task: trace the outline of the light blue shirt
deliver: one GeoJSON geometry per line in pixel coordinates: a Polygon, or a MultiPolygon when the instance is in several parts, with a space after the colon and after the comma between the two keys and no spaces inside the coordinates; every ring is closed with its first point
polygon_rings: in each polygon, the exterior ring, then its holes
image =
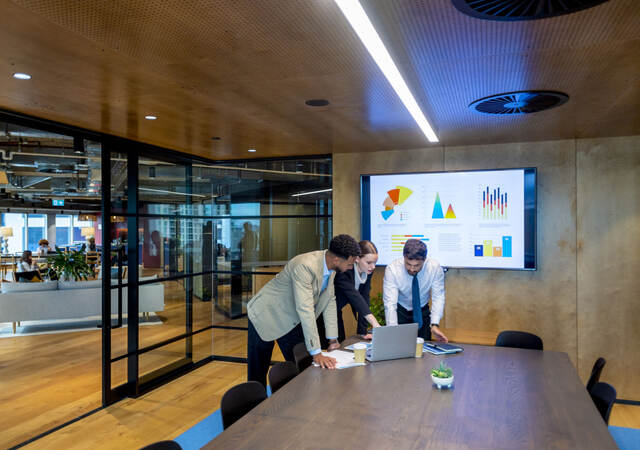
{"type": "MultiPolygon", "coordinates": [[[[326,263],[326,250],[323,259],[323,281],[320,293],[322,292],[327,288],[330,277],[333,270],[329,270],[326,263]]],[[[312,350],[309,352],[311,356],[321,353],[321,349],[317,348],[312,350]]],[[[327,339],[337,339],[337,335],[336,337],[327,337],[327,339]]]]}

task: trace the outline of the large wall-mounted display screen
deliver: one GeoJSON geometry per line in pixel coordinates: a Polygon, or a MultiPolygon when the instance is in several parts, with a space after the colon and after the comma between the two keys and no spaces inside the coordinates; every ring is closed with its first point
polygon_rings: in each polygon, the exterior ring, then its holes
{"type": "Polygon", "coordinates": [[[536,168],[519,168],[513,169],[374,175],[361,175],[362,237],[375,243],[379,251],[378,265],[385,265],[402,256],[403,243],[410,238],[422,239],[427,245],[429,257],[435,258],[443,267],[458,268],[480,268],[534,270],[536,265],[536,168]]]}

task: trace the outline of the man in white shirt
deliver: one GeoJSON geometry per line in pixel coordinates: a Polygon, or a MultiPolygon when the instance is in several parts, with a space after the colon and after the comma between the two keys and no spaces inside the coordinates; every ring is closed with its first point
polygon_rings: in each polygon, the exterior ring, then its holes
{"type": "Polygon", "coordinates": [[[419,336],[431,341],[432,335],[436,340],[447,342],[447,338],[439,328],[439,323],[443,315],[445,302],[444,279],[444,273],[439,263],[435,260],[427,257],[427,248],[423,241],[415,239],[408,239],[403,249],[403,258],[396,259],[386,267],[384,278],[383,290],[386,324],[391,325],[410,323],[419,323],[419,336]],[[429,308],[429,297],[431,297],[431,312],[429,308]]]}

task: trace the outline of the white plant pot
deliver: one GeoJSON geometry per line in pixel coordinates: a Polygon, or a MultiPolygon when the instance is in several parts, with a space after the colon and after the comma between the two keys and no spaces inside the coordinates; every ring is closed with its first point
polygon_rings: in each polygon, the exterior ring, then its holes
{"type": "Polygon", "coordinates": [[[453,384],[454,376],[452,376],[448,378],[438,378],[431,374],[431,378],[433,382],[437,385],[438,389],[442,389],[442,387],[446,387],[450,388],[453,384]]]}

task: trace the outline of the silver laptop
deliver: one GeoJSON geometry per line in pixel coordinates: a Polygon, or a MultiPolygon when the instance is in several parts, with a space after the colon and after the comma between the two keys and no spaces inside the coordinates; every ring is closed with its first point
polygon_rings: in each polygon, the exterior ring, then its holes
{"type": "Polygon", "coordinates": [[[367,350],[366,359],[372,362],[393,359],[415,357],[416,345],[416,340],[418,332],[418,323],[411,323],[402,325],[392,326],[377,327],[372,330],[373,337],[371,347],[367,350]]]}

